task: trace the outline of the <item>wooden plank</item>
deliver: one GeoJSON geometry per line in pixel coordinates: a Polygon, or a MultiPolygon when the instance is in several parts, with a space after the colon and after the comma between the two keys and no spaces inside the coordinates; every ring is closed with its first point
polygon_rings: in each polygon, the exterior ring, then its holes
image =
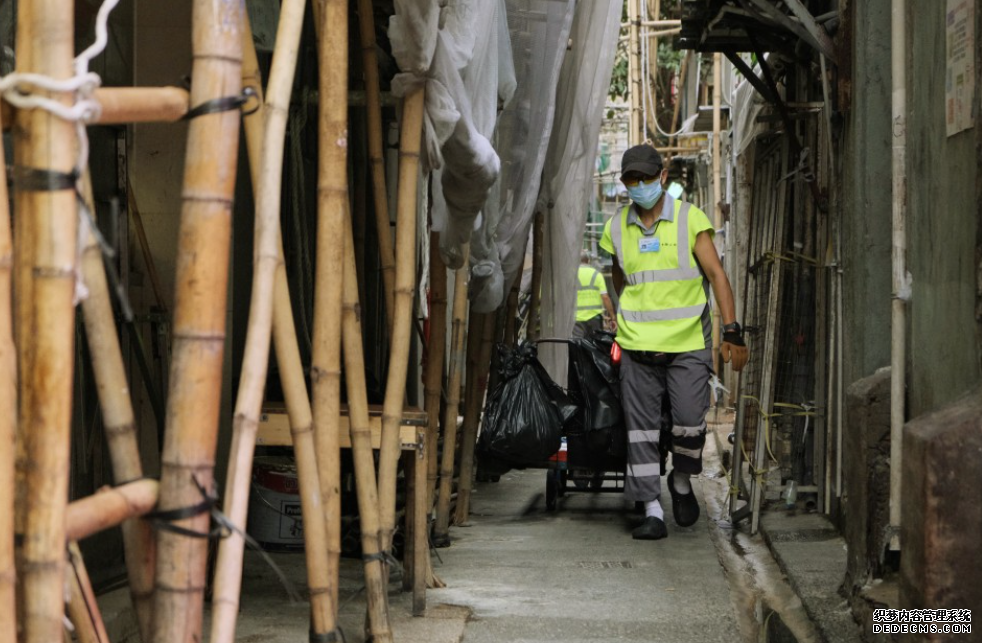
{"type": "MultiPolygon", "coordinates": [[[[293,446],[290,431],[289,419],[285,409],[278,407],[265,407],[261,415],[257,437],[257,446],[293,446]]],[[[418,448],[416,428],[426,424],[426,414],[416,409],[412,409],[403,412],[403,423],[400,429],[400,449],[405,450],[413,450],[418,448]]],[[[381,438],[381,407],[370,407],[370,424],[373,449],[379,449],[381,438]]],[[[346,408],[342,409],[340,445],[344,449],[351,449],[349,420],[346,408]]]]}

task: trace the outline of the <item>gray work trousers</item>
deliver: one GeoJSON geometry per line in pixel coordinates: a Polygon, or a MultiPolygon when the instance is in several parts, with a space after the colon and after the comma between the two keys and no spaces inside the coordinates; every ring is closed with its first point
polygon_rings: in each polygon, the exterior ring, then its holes
{"type": "Polygon", "coordinates": [[[710,405],[710,390],[708,385],[712,370],[711,349],[656,356],[652,353],[623,350],[620,367],[621,395],[627,433],[627,469],[625,496],[629,501],[648,502],[660,498],[662,467],[659,445],[662,440],[661,432],[671,421],[671,435],[669,450],[672,454],[673,467],[681,473],[697,474],[702,471],[702,452],[706,437],[706,414],[710,405]],[[664,404],[666,394],[670,400],[671,417],[665,417],[664,404]]]}
{"type": "Polygon", "coordinates": [[[572,337],[577,338],[589,338],[595,330],[603,330],[603,315],[597,315],[589,320],[583,321],[577,321],[574,326],[572,333],[572,337]]]}

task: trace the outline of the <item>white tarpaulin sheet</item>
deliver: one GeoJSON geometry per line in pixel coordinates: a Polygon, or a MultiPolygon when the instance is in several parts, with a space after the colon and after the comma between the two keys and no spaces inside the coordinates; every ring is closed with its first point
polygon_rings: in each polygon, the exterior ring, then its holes
{"type": "MultiPolygon", "coordinates": [[[[596,0],[578,3],[569,40],[570,44],[560,74],[556,99],[556,115],[544,168],[538,204],[546,212],[541,321],[542,337],[570,337],[574,322],[576,299],[576,280],[588,207],[594,186],[593,180],[600,128],[612,71],[621,15],[621,2],[617,0],[596,0]]],[[[558,382],[565,382],[567,352],[563,345],[543,344],[539,354],[541,362],[558,382]]]]}

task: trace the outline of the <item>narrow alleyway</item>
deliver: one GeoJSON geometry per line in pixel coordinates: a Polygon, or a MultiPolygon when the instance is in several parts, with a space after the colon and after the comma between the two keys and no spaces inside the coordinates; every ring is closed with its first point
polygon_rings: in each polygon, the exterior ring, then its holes
{"type": "MultiPolygon", "coordinates": [[[[716,476],[720,468],[713,444],[707,445],[706,475],[698,480],[703,516],[693,528],[679,528],[671,518],[670,501],[664,497],[669,538],[656,542],[631,540],[630,531],[639,518],[619,494],[571,493],[560,499],[557,512],[545,511],[545,473],[540,470],[512,471],[495,484],[481,484],[475,496],[471,527],[456,528],[453,547],[439,551],[444,563],[436,569],[449,588],[429,592],[430,605],[447,604],[468,606],[474,614],[465,629],[464,643],[519,643],[625,641],[653,643],[663,641],[757,641],[765,618],[773,633],[782,619],[802,643],[819,640],[759,537],[730,538],[731,530],[716,524],[726,487],[716,476]],[[782,618],[766,618],[774,607],[782,618]]],[[[769,640],[795,641],[772,636],[769,640]]]]}

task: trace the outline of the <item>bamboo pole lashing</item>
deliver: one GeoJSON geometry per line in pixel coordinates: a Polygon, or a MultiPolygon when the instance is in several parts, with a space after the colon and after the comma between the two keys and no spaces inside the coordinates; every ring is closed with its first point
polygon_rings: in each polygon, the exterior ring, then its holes
{"type": "Polygon", "coordinates": [[[78,643],[110,643],[109,637],[96,598],[94,591],[77,542],[71,540],[68,544],[68,556],[70,569],[68,582],[70,594],[68,605],[68,616],[75,629],[75,636],[78,643]]]}
{"type": "MultiPolygon", "coordinates": [[[[15,505],[15,449],[17,414],[17,363],[13,332],[12,270],[14,262],[8,194],[6,181],[0,181],[0,640],[16,641],[16,609],[14,525],[15,505]]],[[[7,168],[4,150],[0,145],[0,168],[7,168]]]]}
{"type": "MultiPolygon", "coordinates": [[[[25,610],[23,633],[25,643],[47,643],[61,636],[64,611],[63,593],[65,566],[65,508],[67,504],[74,355],[74,295],[77,258],[77,207],[74,188],[22,192],[19,201],[25,206],[19,212],[33,219],[31,264],[33,286],[26,301],[31,326],[21,329],[20,339],[31,343],[29,362],[22,363],[22,381],[31,393],[21,400],[25,414],[20,428],[24,439],[26,499],[21,572],[25,610]]],[[[14,140],[22,152],[16,156],[16,165],[69,175],[77,162],[75,125],[38,108],[27,113],[14,140]]],[[[28,44],[28,66],[20,69],[58,80],[73,76],[74,39],[70,36],[58,39],[34,37],[28,44]]],[[[26,18],[31,21],[33,34],[73,34],[74,30],[72,5],[54,0],[34,2],[26,18]]],[[[38,90],[41,94],[67,105],[72,97],[38,90]]]]}
{"type": "Polygon", "coordinates": [[[427,436],[426,447],[427,469],[427,513],[434,507],[439,461],[437,456],[439,440],[441,404],[445,369],[447,318],[447,274],[439,246],[439,233],[432,232],[430,236],[430,297],[429,308],[430,316],[428,345],[426,352],[424,406],[427,413],[427,436]]]}
{"type": "Polygon", "coordinates": [[[461,445],[460,483],[455,514],[455,524],[462,525],[469,521],[470,500],[475,469],[475,449],[482,408],[490,370],[493,339],[496,328],[496,319],[493,313],[477,315],[483,318],[476,329],[472,329],[471,334],[476,337],[474,349],[468,345],[468,355],[466,396],[461,445]]]}
{"type": "MultiPolygon", "coordinates": [[[[88,295],[83,301],[83,319],[111,462],[116,484],[142,479],[143,472],[134,411],[112,306],[110,291],[104,268],[103,254],[91,230],[81,257],[81,268],[88,295]]],[[[132,520],[122,524],[124,555],[127,568],[130,592],[143,640],[149,641],[151,633],[151,604],[155,558],[155,542],[151,525],[144,521],[132,520]]],[[[83,176],[83,195],[87,207],[94,212],[90,174],[86,171],[83,176]]]]}
{"type": "Polygon", "coordinates": [[[406,96],[403,110],[400,140],[397,215],[397,229],[396,266],[394,302],[395,311],[390,338],[390,357],[383,408],[379,462],[380,546],[385,553],[390,551],[396,524],[396,489],[398,466],[400,454],[399,433],[404,407],[409,357],[412,341],[415,286],[417,209],[417,183],[423,122],[425,93],[422,88],[406,96]]]}
{"type": "Polygon", "coordinates": [[[444,438],[440,466],[436,517],[433,536],[433,544],[438,547],[449,546],[450,497],[452,492],[452,485],[457,437],[461,380],[464,367],[464,349],[467,330],[466,323],[467,301],[467,285],[469,273],[469,244],[464,245],[462,267],[455,272],[454,293],[453,301],[447,399],[443,425],[444,438]]]}
{"type": "Polygon", "coordinates": [[[318,191],[314,309],[311,374],[313,394],[312,418],[314,445],[317,457],[327,530],[326,543],[328,573],[332,584],[329,592],[334,620],[339,606],[338,590],[341,548],[341,502],[340,415],[342,314],[345,262],[345,240],[343,235],[348,207],[348,108],[347,104],[349,44],[348,2],[341,0],[320,0],[314,3],[320,65],[319,87],[318,170],[318,191]]]}
{"type": "Polygon", "coordinates": [[[349,409],[351,443],[354,461],[368,604],[368,616],[372,640],[382,643],[390,643],[393,639],[389,625],[382,558],[379,545],[379,505],[367,401],[367,393],[364,375],[364,360],[357,285],[354,270],[353,232],[350,214],[344,218],[344,265],[343,274],[344,290],[342,339],[349,409]]]}
{"type": "Polygon", "coordinates": [[[376,50],[375,26],[372,0],[358,0],[357,8],[360,32],[360,43],[363,55],[366,92],[369,156],[372,178],[374,209],[383,282],[387,329],[391,336],[395,314],[395,259],[387,198],[384,156],[378,57],[376,50]]]}
{"type": "MultiPolygon", "coordinates": [[[[165,511],[197,506],[202,501],[202,489],[212,489],[221,395],[231,216],[239,138],[240,114],[235,110],[203,115],[190,121],[184,173],[173,320],[174,337],[164,445],[162,457],[160,510],[165,511]]],[[[154,597],[154,643],[181,643],[202,639],[202,610],[208,542],[165,530],[157,530],[158,551],[154,597]]],[[[191,104],[198,105],[217,98],[239,95],[241,86],[241,3],[195,0],[192,10],[193,55],[191,104]]],[[[206,511],[192,517],[175,521],[179,527],[207,533],[210,517],[206,511]]]]}
{"type": "MultiPolygon", "coordinates": [[[[301,0],[292,0],[281,5],[273,62],[263,107],[264,115],[260,175],[254,187],[256,198],[256,236],[253,285],[245,352],[235,415],[232,448],[227,484],[226,510],[233,524],[245,525],[250,487],[253,455],[266,378],[273,319],[275,275],[282,262],[279,225],[284,143],[287,117],[301,35],[305,3],[301,0]]],[[[234,639],[241,583],[244,542],[242,535],[233,533],[220,544],[215,578],[211,638],[214,643],[231,643],[234,639]]],[[[306,484],[301,492],[301,505],[306,517],[305,536],[311,540],[311,551],[326,546],[326,532],[319,483],[309,484],[317,481],[315,456],[308,442],[295,451],[298,470],[303,467],[306,484]]],[[[311,599],[311,630],[318,635],[334,630],[326,558],[308,555],[308,583],[311,599]]],[[[310,432],[296,433],[303,427],[295,427],[293,434],[302,441],[310,432]]],[[[247,32],[243,16],[243,35],[247,32]]]]}

